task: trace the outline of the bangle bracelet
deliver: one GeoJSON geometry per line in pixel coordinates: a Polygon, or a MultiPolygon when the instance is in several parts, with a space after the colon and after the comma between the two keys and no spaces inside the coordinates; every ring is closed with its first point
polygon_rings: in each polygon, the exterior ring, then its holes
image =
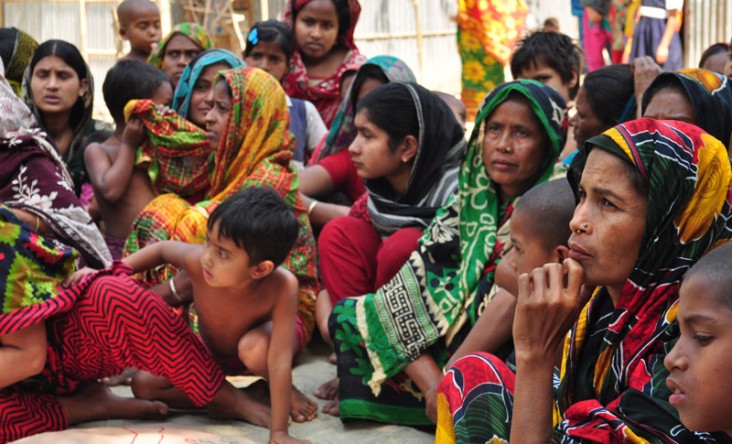
{"type": "Polygon", "coordinates": [[[36,221],[35,227],[35,231],[38,233],[39,232],[40,224],[40,217],[37,215],[35,215],[36,221]]]}
{"type": "Polygon", "coordinates": [[[176,299],[177,301],[182,303],[183,301],[181,297],[178,293],[175,286],[174,282],[174,278],[169,279],[169,287],[173,295],[176,299]]]}
{"type": "Polygon", "coordinates": [[[319,201],[316,200],[312,200],[307,209],[307,213],[309,217],[310,215],[319,202],[319,201]]]}

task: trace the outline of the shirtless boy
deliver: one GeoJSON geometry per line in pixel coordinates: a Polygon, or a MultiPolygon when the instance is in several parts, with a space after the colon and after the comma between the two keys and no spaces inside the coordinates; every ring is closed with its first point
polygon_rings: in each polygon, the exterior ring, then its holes
{"type": "Polygon", "coordinates": [[[169,105],[172,100],[172,85],[163,71],[148,64],[133,60],[125,60],[119,62],[108,72],[103,85],[103,92],[106,104],[116,124],[114,135],[101,144],[90,144],[84,154],[84,159],[104,223],[103,232],[114,259],[120,259],[124,241],[129,235],[134,219],[147,204],[156,196],[146,170],[135,167],[136,150],[144,140],[145,134],[142,122],[134,117],[126,125],[123,110],[128,101],[134,99],[150,99],[161,105],[169,105]]]}
{"type": "MultiPolygon", "coordinates": [[[[288,418],[301,422],[314,418],[318,407],[292,385],[292,360],[299,351],[294,330],[298,293],[298,281],[292,273],[279,266],[287,256],[298,235],[298,224],[289,207],[273,189],[252,187],[244,190],[222,202],[210,216],[206,244],[199,245],[170,241],[154,243],[122,260],[138,272],[168,263],[186,271],[190,276],[193,288],[192,304],[189,314],[195,309],[197,330],[203,342],[228,374],[239,374],[247,370],[268,379],[271,399],[270,443],[304,442],[288,435],[288,418]]],[[[132,387],[136,397],[160,400],[175,408],[192,408],[192,402],[168,381],[144,372],[138,372],[133,379],[132,387]]]]}

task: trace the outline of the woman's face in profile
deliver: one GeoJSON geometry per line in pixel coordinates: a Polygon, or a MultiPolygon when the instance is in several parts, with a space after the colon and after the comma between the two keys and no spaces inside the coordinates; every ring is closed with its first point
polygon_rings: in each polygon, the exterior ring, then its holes
{"type": "Polygon", "coordinates": [[[638,191],[632,182],[629,170],[630,166],[624,164],[624,160],[600,148],[595,148],[589,154],[579,185],[579,201],[570,224],[572,234],[569,239],[570,257],[581,263],[585,274],[585,284],[591,286],[604,286],[621,290],[625,282],[630,276],[637,260],[645,228],[648,196],[638,191]]]}

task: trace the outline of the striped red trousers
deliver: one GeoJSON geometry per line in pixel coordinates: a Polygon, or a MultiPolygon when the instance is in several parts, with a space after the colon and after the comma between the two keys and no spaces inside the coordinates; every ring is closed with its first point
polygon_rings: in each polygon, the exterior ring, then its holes
{"type": "Polygon", "coordinates": [[[73,395],[81,383],[119,374],[124,368],[135,367],[166,378],[177,388],[186,393],[196,405],[201,406],[211,402],[226,377],[182,319],[170,309],[159,296],[144,289],[128,276],[102,276],[97,278],[85,292],[79,296],[71,310],[46,321],[49,342],[47,362],[43,373],[31,379],[0,390],[0,442],[10,441],[41,432],[62,430],[68,427],[66,414],[55,396],[73,395]]]}

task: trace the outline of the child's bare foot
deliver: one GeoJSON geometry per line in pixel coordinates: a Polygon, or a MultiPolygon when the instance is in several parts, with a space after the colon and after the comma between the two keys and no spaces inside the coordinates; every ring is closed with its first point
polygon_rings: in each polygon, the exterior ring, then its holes
{"type": "Polygon", "coordinates": [[[245,391],[247,395],[251,397],[254,401],[263,405],[270,406],[271,404],[271,400],[268,381],[264,379],[260,379],[245,387],[238,389],[245,391]]]}
{"type": "Polygon", "coordinates": [[[339,382],[339,378],[335,378],[323,384],[313,393],[315,397],[325,400],[335,400],[338,394],[339,382]]]}
{"type": "Polygon", "coordinates": [[[327,414],[338,417],[340,413],[339,410],[339,401],[338,399],[334,399],[326,404],[323,408],[322,411],[327,414]]]}
{"type": "Polygon", "coordinates": [[[317,414],[317,405],[301,392],[293,386],[291,391],[290,408],[290,416],[293,421],[300,423],[309,421],[315,418],[317,414]]]}
{"type": "Polygon", "coordinates": [[[337,357],[335,352],[334,352],[329,355],[328,360],[329,363],[335,365],[337,364],[337,357]]]}
{"type": "Polygon", "coordinates": [[[258,402],[248,393],[247,388],[241,389],[236,389],[230,383],[225,382],[214,399],[207,407],[207,412],[210,417],[216,419],[236,419],[241,420],[264,427],[268,426],[271,414],[270,407],[258,402]]]}
{"type": "Polygon", "coordinates": [[[311,444],[311,441],[298,439],[291,436],[285,432],[277,432],[270,434],[269,444],[311,444]]]}
{"type": "Polygon", "coordinates": [[[118,375],[110,377],[106,377],[102,379],[103,383],[108,386],[127,385],[131,385],[134,374],[138,371],[136,368],[131,367],[125,369],[118,375]]]}
{"type": "Polygon", "coordinates": [[[122,397],[115,395],[104,385],[95,381],[88,384],[73,396],[59,397],[59,401],[66,411],[70,425],[96,420],[111,419],[162,419],[167,417],[169,409],[167,405],[161,402],[122,397]]]}

